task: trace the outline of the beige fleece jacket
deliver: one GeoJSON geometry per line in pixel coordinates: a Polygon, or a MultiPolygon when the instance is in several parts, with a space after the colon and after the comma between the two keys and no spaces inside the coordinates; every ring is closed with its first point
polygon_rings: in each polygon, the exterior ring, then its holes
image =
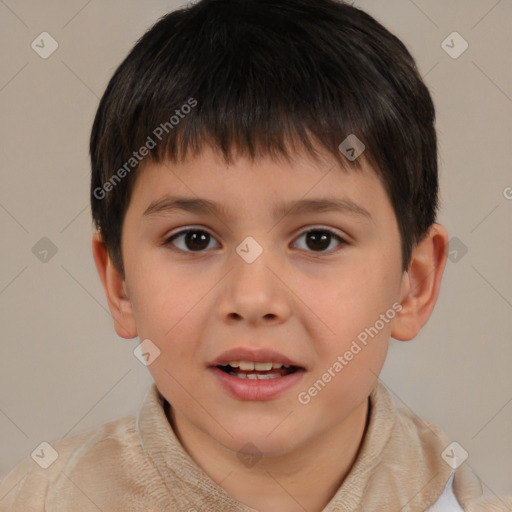
{"type": "MultiPolygon", "coordinates": [[[[164,409],[164,400],[153,383],[146,396],[137,416],[125,418],[105,424],[93,430],[52,443],[59,457],[45,470],[29,456],[0,483],[0,512],[7,512],[232,512],[257,512],[233,498],[207,476],[184,450],[167,419],[164,409]]],[[[434,504],[448,501],[439,499],[453,471],[440,455],[450,442],[434,424],[422,420],[405,409],[397,409],[384,385],[378,383],[370,397],[371,403],[369,425],[357,458],[349,473],[323,512],[424,512],[428,509],[450,512],[453,508],[439,508],[434,504]]],[[[494,498],[490,500],[477,500],[481,492],[479,483],[464,463],[455,473],[453,493],[466,512],[512,512],[512,498],[494,498]]],[[[50,448],[42,448],[38,459],[46,463],[52,460],[50,448]]]]}

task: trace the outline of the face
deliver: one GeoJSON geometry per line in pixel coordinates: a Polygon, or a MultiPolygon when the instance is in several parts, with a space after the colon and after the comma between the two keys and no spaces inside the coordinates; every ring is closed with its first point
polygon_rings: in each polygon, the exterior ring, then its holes
{"type": "Polygon", "coordinates": [[[181,164],[150,164],[140,171],[124,221],[122,243],[125,271],[124,287],[140,341],[149,339],[161,353],[148,367],[158,387],[173,408],[174,420],[181,429],[196,429],[235,452],[251,441],[264,454],[282,454],[298,448],[345,422],[364,403],[373,388],[384,361],[396,312],[403,297],[400,238],[394,211],[378,177],[365,161],[360,170],[345,170],[326,158],[322,164],[302,155],[289,162],[264,158],[253,162],[240,156],[229,166],[211,148],[181,164]]]}

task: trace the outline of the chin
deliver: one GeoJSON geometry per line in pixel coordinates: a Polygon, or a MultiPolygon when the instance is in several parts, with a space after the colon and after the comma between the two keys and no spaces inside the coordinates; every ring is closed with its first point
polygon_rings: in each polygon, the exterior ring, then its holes
{"type": "Polygon", "coordinates": [[[293,442],[280,437],[273,440],[265,439],[265,436],[261,436],[258,440],[249,436],[237,436],[233,438],[230,438],[227,444],[222,443],[225,448],[235,453],[240,460],[244,463],[245,458],[278,457],[282,456],[294,451],[298,447],[295,440],[293,442]]]}
{"type": "Polygon", "coordinates": [[[293,425],[284,425],[288,422],[282,420],[287,416],[282,414],[278,417],[266,418],[266,419],[250,417],[240,417],[236,420],[223,425],[229,433],[229,434],[222,429],[216,427],[214,438],[221,444],[228,449],[238,453],[250,455],[280,456],[290,452],[297,448],[300,444],[301,440],[304,436],[304,432],[300,432],[300,438],[297,437],[296,427],[290,428],[293,425]]]}

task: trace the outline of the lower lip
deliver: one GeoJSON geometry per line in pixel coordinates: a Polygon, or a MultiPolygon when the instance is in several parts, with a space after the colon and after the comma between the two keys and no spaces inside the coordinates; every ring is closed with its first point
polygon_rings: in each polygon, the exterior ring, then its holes
{"type": "Polygon", "coordinates": [[[235,398],[248,401],[266,401],[274,398],[288,390],[298,383],[303,378],[304,370],[299,370],[284,376],[271,379],[259,380],[242,379],[237,377],[232,376],[216,367],[209,368],[220,383],[223,388],[235,398]]]}

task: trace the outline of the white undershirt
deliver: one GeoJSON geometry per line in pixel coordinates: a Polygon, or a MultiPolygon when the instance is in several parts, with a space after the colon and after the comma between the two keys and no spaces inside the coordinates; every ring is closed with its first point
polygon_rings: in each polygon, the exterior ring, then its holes
{"type": "Polygon", "coordinates": [[[442,493],[437,501],[424,512],[464,512],[463,508],[460,505],[455,496],[453,489],[453,485],[454,473],[452,473],[442,493]]]}

